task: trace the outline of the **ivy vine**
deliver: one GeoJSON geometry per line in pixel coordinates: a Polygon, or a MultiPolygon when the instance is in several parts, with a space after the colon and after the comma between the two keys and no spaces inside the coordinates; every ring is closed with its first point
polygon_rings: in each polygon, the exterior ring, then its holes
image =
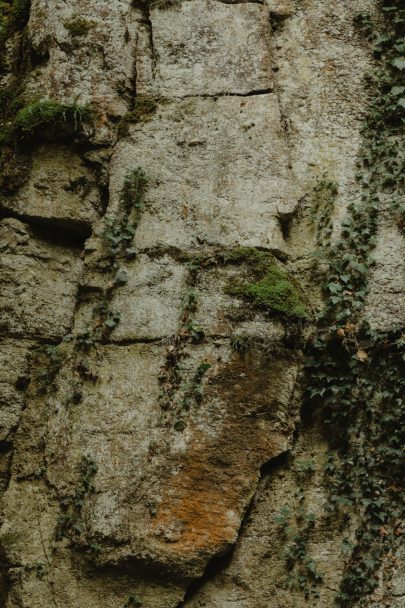
{"type": "Polygon", "coordinates": [[[396,552],[403,531],[400,524],[404,511],[404,503],[399,481],[403,472],[402,448],[405,437],[405,329],[400,327],[384,332],[373,329],[366,323],[362,314],[369,289],[369,276],[374,263],[372,252],[375,245],[379,213],[388,211],[395,214],[398,227],[404,230],[403,173],[401,148],[405,118],[405,42],[404,35],[405,13],[401,0],[382,0],[383,36],[377,33],[378,25],[363,15],[361,22],[373,43],[378,66],[372,80],[376,90],[363,131],[363,144],[359,161],[357,177],[362,187],[361,201],[349,205],[347,216],[343,223],[340,241],[324,250],[329,266],[325,287],[325,308],[320,316],[316,335],[311,345],[307,367],[307,396],[310,404],[320,412],[330,441],[331,451],[325,467],[325,478],[329,491],[327,510],[331,516],[349,521],[354,514],[359,522],[354,539],[345,538],[341,547],[345,568],[335,605],[341,608],[380,606],[373,594],[379,583],[379,576],[389,577],[397,560],[396,552]]]}

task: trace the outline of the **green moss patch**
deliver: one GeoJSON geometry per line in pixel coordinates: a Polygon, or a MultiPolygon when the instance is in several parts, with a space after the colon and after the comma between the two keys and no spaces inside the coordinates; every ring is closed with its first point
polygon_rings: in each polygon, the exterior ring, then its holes
{"type": "Polygon", "coordinates": [[[224,262],[237,263],[246,263],[251,267],[254,280],[250,281],[244,281],[236,285],[231,285],[226,289],[227,293],[244,299],[250,302],[256,307],[279,315],[304,319],[309,317],[307,307],[300,289],[294,283],[286,271],[278,266],[270,254],[250,248],[239,248],[223,254],[224,262]]]}
{"type": "Polygon", "coordinates": [[[8,143],[14,140],[19,141],[29,141],[44,136],[53,138],[58,136],[58,133],[78,132],[85,122],[89,122],[92,117],[93,113],[91,109],[87,107],[83,107],[76,104],[67,105],[50,100],[46,100],[33,103],[19,110],[12,121],[3,126],[0,136],[0,143],[8,143]]]}
{"type": "Polygon", "coordinates": [[[248,247],[239,247],[219,253],[219,257],[223,263],[236,263],[238,264],[245,263],[253,267],[256,274],[260,274],[266,272],[269,262],[273,257],[267,252],[248,247]]]}
{"type": "Polygon", "coordinates": [[[85,37],[88,33],[95,25],[94,21],[89,20],[81,17],[75,17],[64,21],[63,25],[69,32],[72,37],[85,37]]]}

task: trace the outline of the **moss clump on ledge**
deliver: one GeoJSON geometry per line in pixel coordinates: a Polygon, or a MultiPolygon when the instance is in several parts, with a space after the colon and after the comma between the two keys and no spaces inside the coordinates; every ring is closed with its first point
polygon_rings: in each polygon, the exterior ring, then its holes
{"type": "Polygon", "coordinates": [[[9,143],[13,141],[29,141],[39,137],[54,138],[61,132],[65,135],[78,132],[84,123],[89,123],[93,115],[93,111],[89,108],[75,104],[63,104],[50,100],[46,100],[33,103],[20,109],[12,121],[4,126],[0,134],[0,143],[9,143]]]}
{"type": "Polygon", "coordinates": [[[263,274],[267,270],[269,263],[273,258],[268,252],[262,251],[249,247],[239,247],[221,252],[219,257],[223,263],[245,263],[253,267],[256,274],[263,274]]]}
{"type": "Polygon", "coordinates": [[[64,26],[69,32],[72,37],[82,37],[86,36],[91,29],[95,26],[95,22],[81,17],[75,17],[65,20],[63,23],[64,26]]]}
{"type": "Polygon", "coordinates": [[[227,293],[244,299],[251,302],[255,307],[284,316],[305,319],[309,317],[307,307],[298,287],[293,283],[287,272],[279,267],[268,253],[249,248],[239,248],[223,254],[224,262],[243,263],[249,264],[252,268],[255,280],[242,282],[236,285],[231,285],[226,289],[227,293]]]}

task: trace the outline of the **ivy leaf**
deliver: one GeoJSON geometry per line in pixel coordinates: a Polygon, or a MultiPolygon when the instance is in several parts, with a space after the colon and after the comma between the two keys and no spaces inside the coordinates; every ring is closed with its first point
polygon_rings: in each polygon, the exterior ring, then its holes
{"type": "Polygon", "coordinates": [[[390,37],[387,35],[380,35],[375,42],[375,45],[378,46],[382,44],[383,43],[388,42],[390,41],[390,37]]]}
{"type": "Polygon", "coordinates": [[[395,95],[396,96],[402,94],[405,90],[405,86],[393,86],[391,90],[391,94],[395,95]]]}
{"type": "Polygon", "coordinates": [[[125,251],[127,257],[130,258],[135,258],[137,255],[137,250],[133,247],[127,247],[125,251]]]}
{"type": "Polygon", "coordinates": [[[338,283],[330,282],[327,286],[329,290],[332,294],[335,294],[343,289],[342,288],[338,283]]]}
{"type": "Polygon", "coordinates": [[[400,98],[397,103],[397,107],[398,106],[405,108],[405,98],[400,98]]]}
{"type": "Polygon", "coordinates": [[[378,563],[377,561],[370,558],[371,559],[364,559],[363,562],[370,570],[373,570],[378,563]]]}
{"type": "Polygon", "coordinates": [[[405,58],[401,57],[395,57],[391,62],[392,65],[398,69],[402,71],[404,68],[405,70],[405,58]]]}
{"type": "Polygon", "coordinates": [[[123,270],[121,269],[117,271],[117,272],[114,279],[115,284],[119,285],[123,285],[127,283],[128,279],[127,273],[123,270]]]}
{"type": "Polygon", "coordinates": [[[352,550],[354,547],[352,543],[351,543],[346,539],[344,539],[341,544],[341,549],[343,554],[346,555],[350,554],[352,550]]]}
{"type": "Polygon", "coordinates": [[[113,328],[117,325],[117,323],[114,318],[110,318],[106,320],[104,324],[105,324],[105,326],[112,329],[113,328]]]}

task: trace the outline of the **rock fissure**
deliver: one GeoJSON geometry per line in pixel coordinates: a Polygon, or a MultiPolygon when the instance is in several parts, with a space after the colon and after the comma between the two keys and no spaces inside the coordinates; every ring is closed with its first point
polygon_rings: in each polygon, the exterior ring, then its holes
{"type": "Polygon", "coordinates": [[[268,87],[270,88],[254,90],[242,93],[238,93],[233,91],[217,92],[210,94],[206,94],[202,93],[198,95],[191,94],[178,97],[180,99],[206,98],[212,98],[214,99],[222,97],[247,97],[256,96],[267,95],[273,92],[273,87],[268,87]]]}

